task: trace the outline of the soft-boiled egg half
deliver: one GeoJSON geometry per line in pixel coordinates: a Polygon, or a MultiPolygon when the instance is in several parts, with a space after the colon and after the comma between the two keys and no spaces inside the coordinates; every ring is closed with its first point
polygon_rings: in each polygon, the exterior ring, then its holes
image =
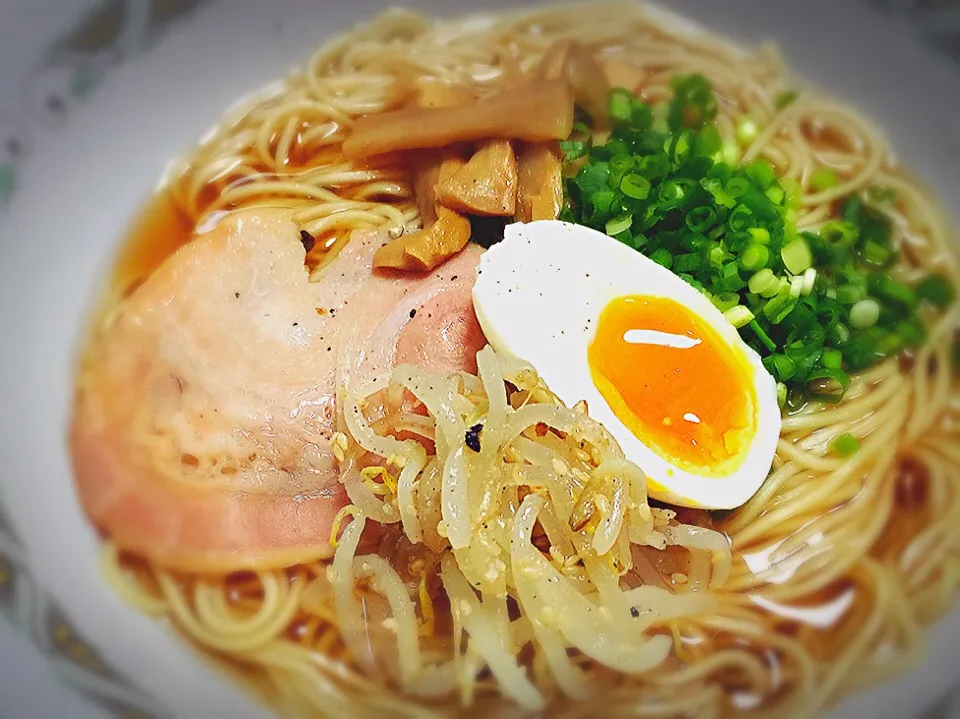
{"type": "Polygon", "coordinates": [[[708,298],[663,267],[616,240],[589,228],[555,220],[507,226],[504,240],[482,256],[472,298],[480,324],[493,348],[530,362],[553,391],[568,404],[585,398],[591,416],[601,422],[619,442],[626,455],[646,472],[650,495],[672,504],[709,509],[728,509],[742,505],[757,491],[770,471],[782,425],[775,382],[754,352],[708,298]]]}

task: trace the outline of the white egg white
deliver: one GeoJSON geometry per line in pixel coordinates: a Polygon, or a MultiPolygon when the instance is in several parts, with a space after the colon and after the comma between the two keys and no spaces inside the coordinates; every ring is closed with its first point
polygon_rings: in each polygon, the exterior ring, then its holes
{"type": "Polygon", "coordinates": [[[759,356],[742,341],[737,331],[704,295],[663,267],[615,239],[587,227],[556,221],[508,225],[504,239],[482,256],[473,295],[476,314],[488,340],[495,349],[531,363],[554,392],[569,404],[586,399],[591,416],[601,422],[616,438],[628,458],[640,466],[648,477],[648,492],[656,498],[677,505],[710,509],[729,509],[742,505],[757,491],[770,471],[782,425],[774,378],[764,369],[759,356]],[[677,301],[712,326],[748,369],[756,397],[756,431],[736,469],[707,476],[686,471],[644,444],[619,420],[593,383],[587,357],[601,311],[614,299],[629,295],[661,297],[677,301]]]}

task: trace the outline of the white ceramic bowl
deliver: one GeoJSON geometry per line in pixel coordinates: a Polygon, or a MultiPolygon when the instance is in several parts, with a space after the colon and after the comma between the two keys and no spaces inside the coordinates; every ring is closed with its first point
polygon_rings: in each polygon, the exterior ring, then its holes
{"type": "MultiPolygon", "coordinates": [[[[268,3],[236,0],[8,0],[0,8],[0,442],[2,505],[0,528],[0,607],[10,624],[0,623],[0,716],[97,718],[136,708],[148,716],[253,718],[267,712],[202,664],[163,627],[140,616],[108,591],[96,571],[96,536],[77,506],[64,442],[74,353],[90,298],[132,214],[153,189],[168,160],[185,150],[239,97],[280,76],[324,38],[384,7],[377,1],[272,0],[268,3]]],[[[708,26],[749,43],[774,38],[798,72],[860,106],[888,129],[905,163],[935,188],[948,208],[960,206],[960,2],[915,0],[774,2],[761,0],[675,0],[671,6],[708,26]]],[[[954,660],[960,641],[960,616],[954,614],[931,631],[930,659],[905,679],[848,700],[834,711],[836,717],[919,717],[960,675],[954,660]]],[[[440,14],[509,7],[509,0],[408,2],[440,14]]]]}

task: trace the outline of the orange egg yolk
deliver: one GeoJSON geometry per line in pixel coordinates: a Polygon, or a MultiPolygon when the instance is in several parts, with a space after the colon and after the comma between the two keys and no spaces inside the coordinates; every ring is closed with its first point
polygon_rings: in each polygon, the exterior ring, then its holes
{"type": "Polygon", "coordinates": [[[744,449],[756,432],[756,397],[750,368],[739,348],[732,347],[710,324],[671,298],[626,295],[609,302],[599,317],[596,333],[587,353],[593,382],[620,421],[646,446],[675,465],[693,473],[705,474],[722,469],[734,471],[744,459],[744,449]]]}

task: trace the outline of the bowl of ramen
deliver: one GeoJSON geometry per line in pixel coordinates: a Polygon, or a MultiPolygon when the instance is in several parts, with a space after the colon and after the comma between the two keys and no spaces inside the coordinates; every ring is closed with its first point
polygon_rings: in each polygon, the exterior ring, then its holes
{"type": "MultiPolygon", "coordinates": [[[[44,394],[11,388],[11,406],[31,401],[8,480],[10,543],[4,566],[32,634],[84,689],[114,710],[154,716],[665,717],[904,716],[931,706],[954,676],[941,644],[895,702],[874,689],[922,663],[934,621],[947,646],[959,637],[952,606],[960,576],[960,420],[957,233],[941,206],[953,198],[928,186],[896,152],[897,141],[825,77],[826,90],[797,74],[775,45],[739,44],[656,7],[631,3],[504,8],[460,18],[411,9],[332,11],[324,41],[283,78],[221,110],[319,32],[301,20],[327,10],[262,8],[235,17],[214,6],[200,9],[141,65],[49,60],[28,93],[62,122],[69,104],[48,89],[65,68],[76,97],[98,92],[44,141],[61,164],[24,163],[22,193],[7,208],[14,235],[41,206],[56,237],[3,250],[11,285],[41,308],[9,315],[26,376],[44,377],[44,394]],[[274,34],[272,61],[252,50],[207,97],[199,97],[210,35],[231,39],[274,34]],[[129,103],[133,82],[157,95],[153,107],[129,103]],[[39,257],[59,267],[38,283],[39,257]],[[55,341],[76,349],[48,358],[55,341]]],[[[924,70],[957,83],[957,68],[924,54],[924,70]]],[[[156,38],[127,18],[115,40],[156,38]]],[[[951,116],[941,85],[929,113],[951,116]]],[[[948,153],[929,133],[926,153],[948,153]]]]}

